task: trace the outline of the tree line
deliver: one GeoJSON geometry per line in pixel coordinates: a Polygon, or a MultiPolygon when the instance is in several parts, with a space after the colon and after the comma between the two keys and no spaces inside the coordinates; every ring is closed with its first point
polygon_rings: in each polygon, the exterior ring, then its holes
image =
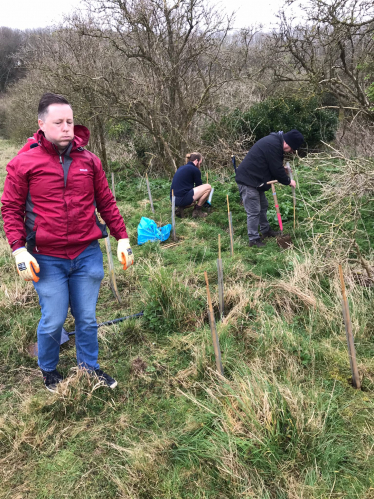
{"type": "Polygon", "coordinates": [[[101,158],[105,168],[109,169],[107,145],[108,138],[129,143],[143,161],[153,160],[161,170],[171,173],[182,163],[186,152],[199,145],[212,126],[223,133],[216,133],[215,143],[206,141],[207,154],[217,155],[220,150],[241,150],[257,137],[255,131],[263,120],[260,114],[258,122],[240,126],[252,106],[267,100],[277,110],[276,97],[283,103],[289,98],[297,99],[308,108],[313,97],[314,109],[328,111],[341,119],[355,119],[372,126],[374,119],[374,7],[372,1],[312,0],[303,9],[302,21],[293,18],[290,7],[294,1],[289,0],[279,14],[277,27],[270,34],[252,26],[238,30],[234,29],[234,17],[226,16],[202,0],[86,0],[84,13],[74,13],[59,26],[35,32],[23,32],[0,27],[0,92],[1,134],[23,141],[35,131],[37,102],[43,90],[64,94],[72,103],[77,121],[88,125],[92,133],[90,146],[101,158]],[[234,116],[237,121],[234,135],[221,127],[225,116],[234,116]]]}

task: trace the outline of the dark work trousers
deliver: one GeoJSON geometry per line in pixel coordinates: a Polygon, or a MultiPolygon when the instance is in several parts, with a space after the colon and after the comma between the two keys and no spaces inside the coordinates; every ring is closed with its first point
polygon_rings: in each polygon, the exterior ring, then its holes
{"type": "Polygon", "coordinates": [[[243,204],[247,214],[247,227],[249,240],[253,241],[260,238],[258,230],[258,226],[260,225],[260,229],[262,233],[269,231],[270,227],[267,217],[268,201],[266,197],[265,192],[256,190],[256,188],[240,184],[238,184],[239,191],[243,200],[243,204]]]}

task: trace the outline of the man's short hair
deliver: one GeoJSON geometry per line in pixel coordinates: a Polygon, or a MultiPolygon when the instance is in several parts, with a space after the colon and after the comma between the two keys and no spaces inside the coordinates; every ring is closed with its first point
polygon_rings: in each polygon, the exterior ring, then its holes
{"type": "Polygon", "coordinates": [[[39,102],[38,109],[38,119],[41,119],[43,122],[48,111],[48,107],[53,104],[66,104],[70,106],[71,107],[70,103],[62,95],[51,93],[47,93],[43,94],[39,102]]]}
{"type": "Polygon", "coordinates": [[[190,153],[189,157],[189,161],[191,162],[195,162],[193,161],[198,160],[199,163],[202,159],[202,155],[198,152],[192,152],[194,153],[190,153]]]}

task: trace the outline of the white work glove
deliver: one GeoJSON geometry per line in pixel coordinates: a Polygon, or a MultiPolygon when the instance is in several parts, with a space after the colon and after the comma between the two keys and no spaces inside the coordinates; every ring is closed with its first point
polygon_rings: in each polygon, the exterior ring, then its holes
{"type": "Polygon", "coordinates": [[[134,263],[134,258],[132,250],[130,246],[129,240],[127,237],[126,239],[122,239],[118,240],[117,255],[119,261],[123,266],[124,271],[134,263]]]}
{"type": "Polygon", "coordinates": [[[36,259],[27,251],[25,246],[14,251],[13,255],[15,258],[17,270],[20,276],[26,281],[31,281],[31,280],[38,283],[39,279],[34,272],[39,273],[40,269],[39,265],[36,259]]]}

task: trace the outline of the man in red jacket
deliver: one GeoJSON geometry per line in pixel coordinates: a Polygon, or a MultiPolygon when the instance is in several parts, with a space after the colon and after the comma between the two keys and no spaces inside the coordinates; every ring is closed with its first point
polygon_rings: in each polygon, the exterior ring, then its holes
{"type": "Polygon", "coordinates": [[[56,368],[58,364],[61,332],[70,302],[76,325],[76,346],[78,366],[97,376],[107,386],[114,388],[118,382],[101,370],[97,361],[98,353],[97,326],[95,312],[101,281],[104,275],[102,253],[97,239],[108,236],[105,224],[100,224],[95,212],[95,207],[108,225],[112,236],[118,240],[117,255],[124,269],[133,264],[133,256],[125,226],[107,182],[100,160],[84,148],[89,138],[89,130],[82,126],[74,126],[72,107],[65,98],[48,92],[41,97],[38,110],[38,123],[40,128],[34,136],[38,146],[18,155],[8,164],[1,209],[6,236],[12,249],[19,275],[26,280],[32,280],[39,297],[42,315],[38,327],[38,364],[42,372],[46,389],[56,391],[57,385],[63,378],[56,368]]]}

